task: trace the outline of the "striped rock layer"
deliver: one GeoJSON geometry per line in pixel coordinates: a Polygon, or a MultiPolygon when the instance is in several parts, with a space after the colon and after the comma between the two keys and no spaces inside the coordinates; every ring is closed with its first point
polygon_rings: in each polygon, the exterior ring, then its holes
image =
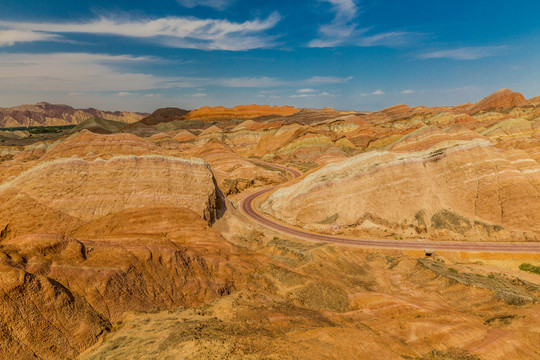
{"type": "Polygon", "coordinates": [[[454,134],[435,129],[415,135],[395,144],[387,151],[371,151],[324,167],[306,176],[297,182],[274,192],[261,206],[262,210],[285,222],[319,231],[369,234],[378,237],[404,237],[459,240],[472,238],[480,240],[538,240],[540,235],[540,165],[524,151],[510,149],[502,151],[494,147],[489,140],[469,133],[454,134]]]}

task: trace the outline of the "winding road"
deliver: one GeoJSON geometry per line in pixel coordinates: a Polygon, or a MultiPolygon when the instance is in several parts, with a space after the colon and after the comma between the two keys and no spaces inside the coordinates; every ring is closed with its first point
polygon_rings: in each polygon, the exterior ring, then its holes
{"type": "MultiPolygon", "coordinates": [[[[524,253],[540,253],[540,243],[528,243],[518,242],[514,243],[474,242],[456,242],[452,241],[444,242],[440,242],[420,240],[373,240],[313,233],[303,229],[281,223],[269,216],[260,212],[256,208],[256,200],[280,187],[287,184],[287,183],[257,191],[240,200],[240,210],[244,215],[263,226],[272,230],[288,235],[310,241],[324,242],[370,248],[381,248],[407,250],[452,251],[477,252],[524,253]]],[[[286,167],[282,165],[252,160],[253,164],[259,164],[286,171],[291,174],[296,178],[303,174],[297,170],[286,167]]]]}

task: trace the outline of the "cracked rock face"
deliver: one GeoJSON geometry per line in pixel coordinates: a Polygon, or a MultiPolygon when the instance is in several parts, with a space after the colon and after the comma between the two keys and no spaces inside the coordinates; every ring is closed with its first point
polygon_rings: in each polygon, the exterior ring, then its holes
{"type": "Polygon", "coordinates": [[[51,234],[30,234],[2,240],[0,244],[0,327],[1,331],[0,358],[39,359],[73,358],[96,342],[101,334],[111,331],[114,325],[129,312],[151,312],[173,308],[197,306],[241,288],[258,285],[256,281],[246,285],[247,274],[254,273],[256,261],[242,257],[238,249],[225,240],[194,212],[186,208],[164,207],[143,207],[115,213],[98,219],[78,228],[73,237],[51,234]]]}

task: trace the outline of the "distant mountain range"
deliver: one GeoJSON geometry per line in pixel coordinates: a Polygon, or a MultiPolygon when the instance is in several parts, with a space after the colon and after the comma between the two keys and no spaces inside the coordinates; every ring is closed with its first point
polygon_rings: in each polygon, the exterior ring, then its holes
{"type": "Polygon", "coordinates": [[[99,110],[91,108],[87,109],[76,109],[66,105],[59,105],[43,102],[33,105],[22,105],[10,108],[0,108],[0,128],[17,127],[44,126],[53,126],[76,125],[86,120],[95,116],[109,120],[118,121],[126,123],[134,123],[144,118],[149,115],[144,113],[124,112],[112,112],[99,110]]]}
{"type": "MultiPolygon", "coordinates": [[[[203,107],[192,111],[176,108],[164,108],[156,110],[153,114],[129,112],[112,112],[94,109],[76,109],[66,105],[59,105],[43,102],[33,105],[22,105],[10,108],[0,108],[0,128],[5,128],[39,126],[54,126],[77,125],[94,117],[130,124],[136,123],[140,126],[148,126],[178,120],[187,120],[208,122],[232,120],[243,120],[257,118],[281,116],[292,116],[299,113],[300,109],[289,106],[282,107],[263,105],[240,105],[233,108],[218,107],[203,107]]],[[[431,112],[440,112],[443,108],[453,113],[460,114],[474,114],[479,112],[527,106],[540,106],[540,96],[527,100],[522,94],[506,89],[502,89],[473,104],[466,104],[450,107],[438,107],[428,108],[423,106],[411,108],[405,105],[396,105],[380,111],[388,115],[400,115],[404,113],[431,112]]]]}

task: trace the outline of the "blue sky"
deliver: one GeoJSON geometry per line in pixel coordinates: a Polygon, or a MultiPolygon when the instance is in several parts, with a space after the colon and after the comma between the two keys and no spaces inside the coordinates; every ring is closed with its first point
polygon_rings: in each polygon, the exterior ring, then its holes
{"type": "Polygon", "coordinates": [[[357,0],[252,1],[234,0],[156,0],[35,1],[2,0],[0,4],[0,107],[43,101],[111,110],[151,111],[163,106],[176,106],[190,109],[206,105],[264,104],[322,108],[327,106],[345,110],[376,110],[400,103],[411,105],[451,105],[476,101],[505,86],[528,97],[540,96],[540,0],[511,1],[357,0]]]}

